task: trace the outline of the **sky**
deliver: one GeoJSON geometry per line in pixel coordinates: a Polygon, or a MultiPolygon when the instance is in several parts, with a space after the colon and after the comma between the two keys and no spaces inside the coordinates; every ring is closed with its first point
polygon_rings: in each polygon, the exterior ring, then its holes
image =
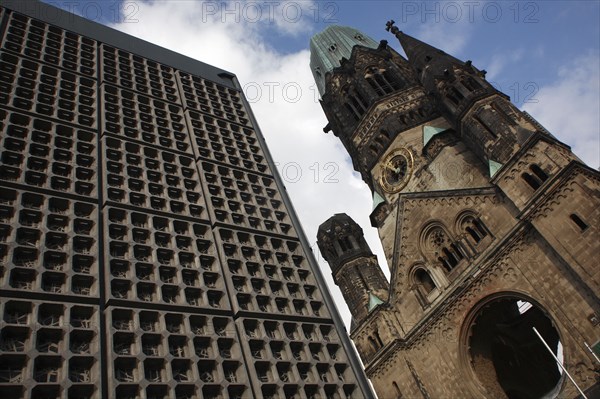
{"type": "Polygon", "coordinates": [[[108,26],[236,74],[250,103],[310,243],[348,329],[350,322],[350,314],[339,291],[333,282],[329,267],[319,254],[315,243],[318,225],[336,213],[348,213],[363,229],[366,239],[389,278],[389,272],[376,230],[369,223],[372,201],[370,191],[353,169],[350,159],[337,138],[322,131],[327,122],[318,101],[318,95],[309,66],[309,41],[311,36],[333,24],[351,26],[379,41],[385,38],[393,48],[403,54],[397,40],[384,29],[386,21],[393,19],[401,30],[463,60],[471,59],[476,67],[487,70],[487,79],[510,97],[519,108],[527,111],[559,139],[572,147],[574,153],[590,166],[598,170],[600,158],[600,1],[406,1],[402,0],[286,1],[204,1],[182,0],[129,1],[45,0],[49,3],[108,26]]]}

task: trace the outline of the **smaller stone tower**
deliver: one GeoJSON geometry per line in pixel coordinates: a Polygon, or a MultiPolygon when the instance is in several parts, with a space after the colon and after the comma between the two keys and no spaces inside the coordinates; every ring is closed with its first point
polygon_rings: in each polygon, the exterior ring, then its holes
{"type": "Polygon", "coordinates": [[[388,298],[389,285],[377,261],[377,257],[373,254],[365,240],[361,227],[351,218],[346,213],[334,215],[320,226],[317,235],[319,248],[325,259],[331,267],[335,283],[340,287],[345,300],[352,314],[352,326],[361,323],[372,309],[379,304],[385,302],[388,298]]]}

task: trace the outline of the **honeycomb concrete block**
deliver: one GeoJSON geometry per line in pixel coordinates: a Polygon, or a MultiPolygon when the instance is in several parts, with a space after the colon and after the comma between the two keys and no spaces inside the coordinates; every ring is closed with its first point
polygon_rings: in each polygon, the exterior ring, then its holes
{"type": "Polygon", "coordinates": [[[102,148],[106,161],[103,166],[105,179],[104,190],[104,199],[110,203],[133,206],[159,212],[190,217],[201,220],[207,220],[208,216],[196,164],[191,157],[130,142],[126,139],[109,136],[104,136],[101,142],[102,148]]]}
{"type": "Polygon", "coordinates": [[[105,254],[107,298],[143,302],[148,307],[158,303],[196,308],[219,309],[230,309],[227,295],[210,225],[184,220],[108,207],[105,211],[105,233],[106,239],[105,254]]]}
{"type": "Polygon", "coordinates": [[[152,145],[159,148],[190,155],[194,154],[191,146],[182,107],[128,90],[105,84],[101,85],[101,95],[103,107],[102,122],[102,130],[103,134],[117,135],[128,141],[135,141],[145,145],[152,145]]]}
{"type": "Polygon", "coordinates": [[[207,204],[211,219],[217,222],[266,232],[291,237],[296,237],[296,233],[273,178],[206,161],[199,161],[198,165],[203,177],[202,181],[208,198],[207,204]]]}
{"type": "Polygon", "coordinates": [[[177,71],[176,75],[182,96],[184,108],[200,112],[222,120],[238,124],[242,126],[251,126],[248,116],[241,98],[240,91],[225,87],[200,77],[177,71]]]}
{"type": "Polygon", "coordinates": [[[231,397],[247,396],[249,389],[248,375],[243,365],[243,355],[232,318],[207,315],[197,315],[188,313],[144,310],[128,308],[108,307],[110,328],[109,351],[109,373],[111,377],[111,389],[115,392],[137,392],[157,389],[169,393],[174,397],[179,392],[193,392],[193,396],[203,397],[203,394],[227,395],[231,397]]]}
{"type": "Polygon", "coordinates": [[[254,234],[219,227],[217,234],[217,244],[222,260],[222,264],[226,266],[224,273],[229,289],[235,296],[233,303],[234,309],[244,313],[253,313],[259,317],[263,317],[259,314],[270,313],[284,315],[293,315],[297,317],[330,318],[329,314],[316,287],[316,282],[297,240],[276,238],[260,234],[254,234]]]}
{"type": "Polygon", "coordinates": [[[98,298],[98,208],[94,204],[22,190],[2,188],[0,210],[0,234],[2,238],[0,246],[0,261],[3,267],[0,287],[6,290],[45,294],[55,296],[81,296],[91,298],[98,298]]]}
{"type": "Polygon", "coordinates": [[[3,0],[0,9],[0,392],[11,398],[236,399],[255,397],[364,397],[366,382],[346,336],[328,294],[281,185],[273,173],[275,168],[234,75],[33,0],[3,0]],[[242,332],[248,323],[260,325],[265,355],[258,360],[253,357],[254,346],[242,332]],[[273,378],[265,383],[257,375],[268,365],[273,378]],[[292,326],[298,335],[292,339],[284,335],[292,326]]]}
{"type": "Polygon", "coordinates": [[[65,30],[53,25],[12,12],[8,17],[6,32],[0,48],[13,52],[30,59],[61,68],[65,70],[92,78],[97,78],[97,41],[65,30]]]}
{"type": "Polygon", "coordinates": [[[70,397],[83,396],[93,398],[100,398],[100,329],[99,306],[58,302],[12,299],[0,302],[0,310],[2,317],[0,324],[0,386],[3,392],[11,397],[40,397],[47,395],[58,397],[63,392],[70,397]]]}
{"type": "Polygon", "coordinates": [[[194,111],[186,110],[185,112],[192,143],[195,154],[199,159],[226,163],[234,167],[238,167],[247,171],[268,175],[272,175],[272,171],[269,167],[261,147],[257,140],[256,133],[251,127],[246,127],[194,111]]]}
{"type": "Polygon", "coordinates": [[[258,391],[265,397],[288,397],[293,394],[303,397],[313,397],[317,396],[328,397],[350,397],[356,389],[356,385],[350,382],[353,377],[335,330],[331,325],[310,323],[302,323],[295,321],[261,320],[240,318],[236,321],[238,328],[246,338],[241,342],[245,350],[250,353],[253,360],[252,383],[258,386],[258,391]]]}
{"type": "Polygon", "coordinates": [[[176,104],[181,105],[178,88],[175,76],[175,69],[169,66],[155,62],[151,60],[105,44],[100,44],[101,69],[100,82],[118,86],[122,88],[176,104]]]}
{"type": "Polygon", "coordinates": [[[97,157],[98,139],[95,132],[20,113],[0,109],[0,179],[30,187],[41,188],[55,191],[59,195],[67,193],[79,195],[84,201],[97,196],[97,157]]]}
{"type": "Polygon", "coordinates": [[[4,51],[0,51],[0,104],[6,106],[23,111],[31,112],[41,116],[58,120],[90,129],[95,129],[97,122],[97,104],[96,100],[97,92],[97,85],[95,80],[36,61],[4,51]]]}

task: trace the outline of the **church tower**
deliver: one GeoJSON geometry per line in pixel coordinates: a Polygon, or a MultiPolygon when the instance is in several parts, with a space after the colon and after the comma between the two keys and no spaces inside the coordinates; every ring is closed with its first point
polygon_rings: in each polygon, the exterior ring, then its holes
{"type": "Polygon", "coordinates": [[[389,287],[376,260],[362,240],[362,230],[345,214],[337,214],[321,225],[318,234],[319,247],[353,315],[350,334],[363,361],[367,373],[380,397],[485,397],[506,398],[555,396],[574,397],[584,390],[590,398],[600,390],[597,356],[600,349],[600,270],[595,261],[599,251],[600,173],[590,168],[526,112],[521,111],[485,79],[485,71],[403,33],[390,21],[386,27],[402,45],[407,58],[394,51],[383,39],[379,44],[352,28],[332,26],[311,39],[311,68],[321,95],[321,104],[329,123],[323,130],[337,135],[350,155],[354,166],[373,193],[372,227],[377,227],[391,274],[389,287]],[[557,367],[555,355],[567,371],[557,367]]]}
{"type": "Polygon", "coordinates": [[[335,282],[343,289],[343,294],[352,314],[352,326],[361,323],[373,308],[387,299],[389,285],[378,264],[377,259],[370,249],[364,238],[362,229],[347,214],[336,214],[320,226],[318,233],[318,246],[323,256],[331,266],[335,282]]]}

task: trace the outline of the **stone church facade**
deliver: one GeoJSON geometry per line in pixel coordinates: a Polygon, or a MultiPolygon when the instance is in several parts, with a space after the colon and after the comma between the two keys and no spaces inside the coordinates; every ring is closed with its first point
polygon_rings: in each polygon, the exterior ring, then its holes
{"type": "Polygon", "coordinates": [[[352,313],[351,335],[379,398],[411,398],[484,397],[495,398],[576,397],[580,392],[553,360],[557,355],[579,388],[592,398],[597,393],[600,367],[596,359],[600,337],[600,271],[599,264],[600,174],[577,158],[570,149],[484,79],[486,73],[400,31],[390,22],[388,28],[400,42],[408,58],[391,49],[385,40],[378,43],[351,28],[332,26],[311,39],[311,68],[321,94],[321,104],[329,122],[323,130],[332,132],[341,140],[355,167],[373,193],[372,225],[378,229],[391,274],[389,283],[364,239],[362,230],[348,215],[338,213],[322,224],[318,233],[318,244],[352,313]]]}

